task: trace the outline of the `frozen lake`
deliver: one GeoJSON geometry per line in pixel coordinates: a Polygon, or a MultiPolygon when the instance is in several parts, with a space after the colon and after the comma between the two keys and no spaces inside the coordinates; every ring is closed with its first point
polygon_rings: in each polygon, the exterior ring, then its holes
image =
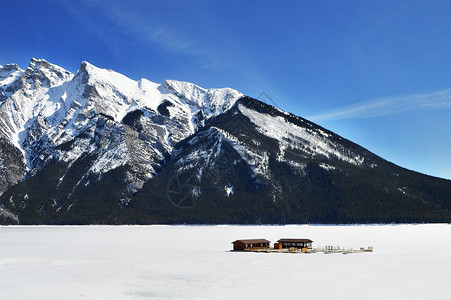
{"type": "Polygon", "coordinates": [[[451,224],[428,224],[422,225],[316,226],[305,225],[273,226],[31,226],[0,227],[0,299],[142,299],[151,298],[208,299],[249,299],[258,296],[262,299],[282,299],[288,297],[318,299],[451,299],[451,224]],[[374,252],[345,255],[316,253],[312,254],[252,253],[230,252],[232,241],[240,239],[266,238],[273,243],[283,237],[312,239],[314,247],[328,245],[356,248],[374,246],[374,252]]]}

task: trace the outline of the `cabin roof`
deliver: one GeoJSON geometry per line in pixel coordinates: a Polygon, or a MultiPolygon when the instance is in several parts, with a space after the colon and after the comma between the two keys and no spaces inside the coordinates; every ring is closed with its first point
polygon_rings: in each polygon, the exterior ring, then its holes
{"type": "Polygon", "coordinates": [[[312,240],[308,239],[303,239],[287,238],[283,238],[276,241],[279,243],[285,242],[294,243],[309,243],[313,242],[312,240]]]}
{"type": "Polygon", "coordinates": [[[231,243],[235,243],[240,242],[246,244],[252,244],[265,243],[269,243],[271,242],[265,239],[239,239],[241,240],[237,240],[231,243]]]}

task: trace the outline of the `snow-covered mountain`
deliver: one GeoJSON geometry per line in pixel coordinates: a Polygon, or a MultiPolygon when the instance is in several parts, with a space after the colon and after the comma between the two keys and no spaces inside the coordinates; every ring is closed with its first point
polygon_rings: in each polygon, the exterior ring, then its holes
{"type": "Polygon", "coordinates": [[[315,222],[372,220],[366,210],[381,206],[385,210],[406,201],[415,209],[410,218],[404,214],[383,218],[378,215],[379,220],[421,220],[419,211],[426,211],[428,216],[437,209],[436,217],[441,220],[449,217],[451,186],[450,182],[410,172],[387,162],[357,145],[309,121],[274,108],[229,88],[205,89],[191,83],[171,80],[158,84],[145,79],[136,81],[114,71],[98,68],[83,61],[76,75],[42,59],[33,58],[25,71],[13,63],[0,67],[0,194],[0,221],[15,223],[99,223],[206,222],[315,222]],[[364,217],[351,217],[356,207],[365,210],[364,217]],[[436,191],[430,192],[431,186],[439,186],[436,191]]]}
{"type": "Polygon", "coordinates": [[[176,143],[192,134],[209,118],[221,113],[231,107],[241,94],[233,89],[204,89],[191,83],[169,80],[160,85],[144,79],[135,81],[111,70],[100,69],[86,62],[82,62],[79,70],[75,75],[42,59],[33,58],[25,72],[16,65],[6,65],[0,70],[2,100],[0,108],[0,136],[22,153],[22,159],[27,168],[22,175],[34,174],[50,161],[59,160],[71,164],[84,155],[96,155],[87,173],[102,174],[125,164],[132,165],[129,181],[131,189],[140,188],[144,180],[155,175],[164,157],[169,154],[176,143]]]}

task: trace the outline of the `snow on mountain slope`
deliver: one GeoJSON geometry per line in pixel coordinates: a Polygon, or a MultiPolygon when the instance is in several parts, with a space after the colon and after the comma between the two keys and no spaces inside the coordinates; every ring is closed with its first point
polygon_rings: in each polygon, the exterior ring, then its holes
{"type": "Polygon", "coordinates": [[[243,96],[240,92],[229,88],[213,89],[204,89],[194,84],[186,82],[170,80],[166,80],[162,85],[171,91],[177,96],[185,100],[190,107],[194,107],[193,112],[200,109],[207,117],[215,116],[225,111],[235,104],[236,100],[243,96]]]}
{"type": "Polygon", "coordinates": [[[364,158],[356,154],[351,153],[338,144],[334,144],[329,138],[329,134],[323,131],[316,129],[312,129],[305,127],[301,127],[287,121],[286,118],[279,116],[273,116],[250,109],[243,105],[239,105],[240,111],[252,121],[256,126],[257,130],[263,134],[279,141],[279,147],[280,151],[279,156],[280,159],[284,159],[286,150],[301,147],[305,153],[312,157],[318,157],[335,158],[356,165],[360,165],[364,162],[364,158]]]}
{"type": "Polygon", "coordinates": [[[44,60],[33,58],[25,72],[18,78],[14,81],[16,85],[16,91],[2,103],[0,109],[0,121],[2,125],[0,129],[0,134],[8,140],[24,153],[23,144],[26,133],[26,126],[31,125],[42,111],[52,111],[56,104],[50,100],[54,89],[72,78],[73,74],[55,65],[50,64],[44,60]]]}
{"type": "Polygon", "coordinates": [[[222,148],[228,146],[233,148],[239,156],[232,162],[229,162],[229,167],[241,160],[245,162],[252,170],[257,175],[268,176],[268,170],[267,168],[268,158],[265,152],[261,153],[247,146],[232,135],[222,129],[215,127],[211,127],[199,133],[192,139],[188,143],[188,145],[193,145],[200,144],[200,147],[196,146],[188,155],[184,156],[176,162],[179,166],[179,173],[188,170],[195,170],[198,177],[200,178],[205,170],[217,170],[225,167],[217,165],[224,162],[223,159],[224,152],[222,148]],[[206,143],[206,141],[210,141],[212,144],[206,143]]]}
{"type": "Polygon", "coordinates": [[[15,64],[8,64],[4,66],[0,66],[0,102],[4,100],[11,95],[14,91],[14,84],[18,78],[22,75],[24,71],[17,65],[15,64]]]}
{"type": "Polygon", "coordinates": [[[181,116],[186,117],[191,123],[195,115],[201,111],[207,118],[218,114],[231,107],[242,94],[232,89],[204,89],[191,83],[168,80],[161,84],[154,83],[146,79],[136,81],[114,71],[98,68],[86,62],[83,62],[76,77],[81,77],[76,84],[77,86],[84,85],[89,87],[84,90],[84,97],[89,99],[84,108],[83,112],[92,111],[105,114],[113,118],[116,122],[120,122],[126,114],[137,109],[146,108],[156,111],[163,102],[168,100],[170,116],[181,116]]]}

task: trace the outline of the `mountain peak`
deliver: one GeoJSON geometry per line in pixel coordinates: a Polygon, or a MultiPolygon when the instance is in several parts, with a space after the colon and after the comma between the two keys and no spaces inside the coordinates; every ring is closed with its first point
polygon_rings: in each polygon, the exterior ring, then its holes
{"type": "Polygon", "coordinates": [[[84,72],[88,73],[93,70],[98,69],[97,67],[87,61],[82,61],[80,65],[79,71],[77,72],[84,72]]]}
{"type": "Polygon", "coordinates": [[[5,85],[10,83],[16,79],[18,75],[19,75],[24,71],[16,64],[7,64],[3,66],[0,66],[0,85],[5,85]]]}
{"type": "Polygon", "coordinates": [[[28,67],[26,71],[28,74],[32,74],[38,72],[38,71],[47,73],[49,74],[54,73],[59,77],[62,79],[66,80],[72,77],[73,75],[72,73],[57,65],[50,63],[44,59],[40,58],[32,58],[28,67]]]}
{"type": "Polygon", "coordinates": [[[78,74],[87,76],[86,80],[89,80],[91,78],[96,81],[99,81],[104,83],[108,83],[113,86],[117,87],[122,90],[124,87],[128,88],[137,89],[138,83],[124,75],[110,69],[100,68],[86,61],[84,61],[80,64],[80,68],[77,73],[78,74]]]}
{"type": "Polygon", "coordinates": [[[50,63],[44,59],[35,57],[30,60],[30,63],[24,74],[27,81],[31,82],[33,84],[38,84],[38,86],[44,85],[47,86],[55,86],[61,84],[66,81],[71,79],[74,75],[72,73],[56,65],[50,63]]]}
{"type": "Polygon", "coordinates": [[[24,71],[16,64],[7,64],[0,67],[0,101],[3,101],[16,91],[20,86],[20,84],[16,84],[18,80],[24,71]]]}
{"type": "Polygon", "coordinates": [[[51,69],[53,65],[41,58],[39,58],[33,57],[35,58],[31,58],[30,63],[28,68],[29,68],[33,70],[46,69],[51,69]]]}
{"type": "Polygon", "coordinates": [[[17,64],[11,63],[12,64],[7,64],[3,66],[0,65],[0,72],[12,72],[21,70],[19,66],[17,64]]]}

